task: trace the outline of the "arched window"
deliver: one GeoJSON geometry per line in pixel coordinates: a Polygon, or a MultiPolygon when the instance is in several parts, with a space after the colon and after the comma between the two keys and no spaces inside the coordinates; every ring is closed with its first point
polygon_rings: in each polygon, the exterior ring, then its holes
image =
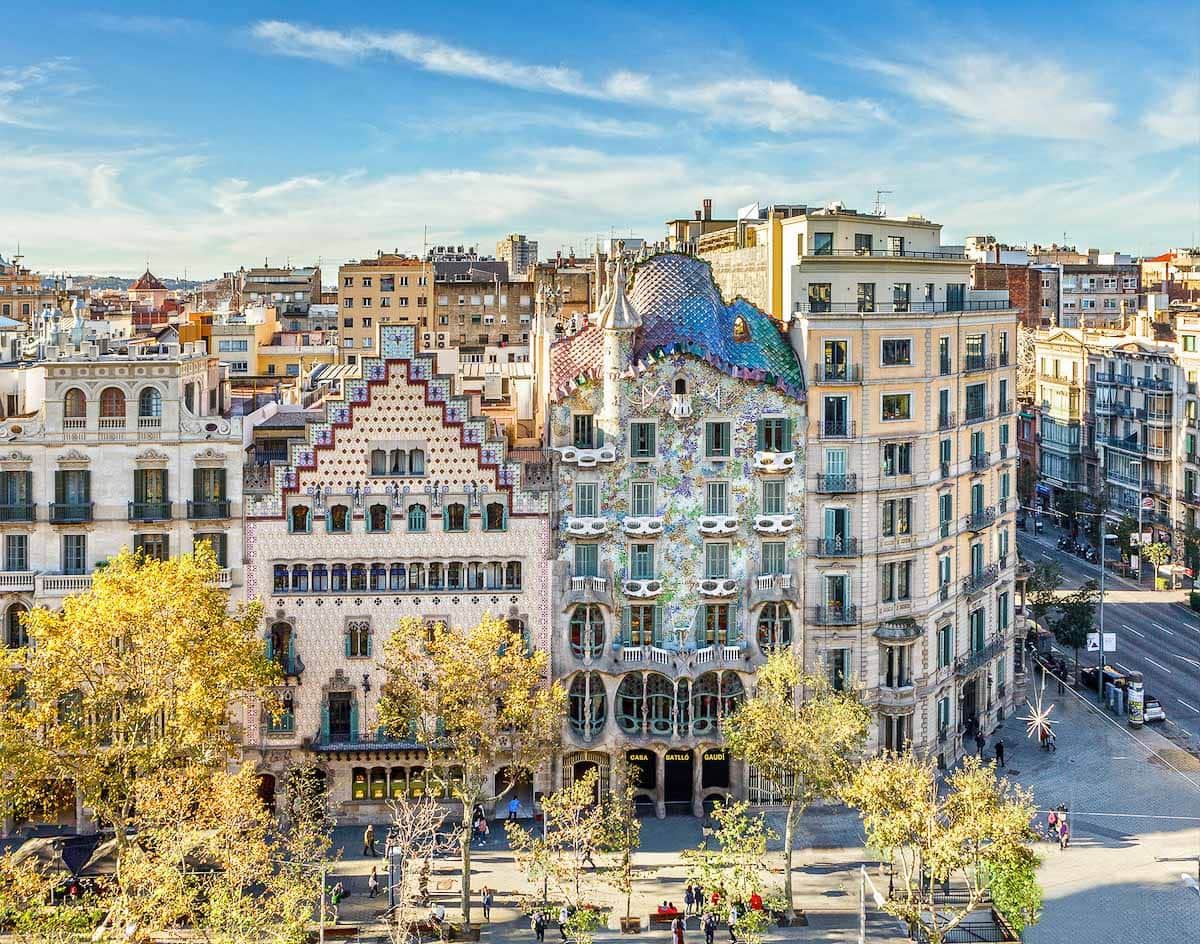
{"type": "Polygon", "coordinates": [[[386,591],[388,586],[388,579],[387,566],[382,563],[372,563],[370,570],[370,589],[373,591],[386,591]]]}
{"type": "Polygon", "coordinates": [[[273,571],[273,590],[277,593],[286,593],[289,588],[289,571],[287,565],[283,564],[275,564],[273,571]]]}
{"type": "Polygon", "coordinates": [[[389,797],[398,800],[404,797],[407,789],[407,784],[406,769],[401,767],[392,767],[389,776],[389,797]]]}
{"type": "Polygon", "coordinates": [[[708,734],[717,730],[720,718],[720,680],[716,672],[708,672],[695,681],[692,694],[692,733],[696,735],[708,734]]]}
{"type": "Polygon", "coordinates": [[[350,589],[353,591],[365,591],[367,588],[367,570],[365,564],[358,563],[351,566],[350,575],[350,589]]]}
{"type": "Polygon", "coordinates": [[[314,592],[323,592],[327,591],[329,587],[328,580],[328,570],[326,564],[313,564],[311,572],[311,587],[314,592]]]}
{"type": "Polygon", "coordinates": [[[409,506],[407,516],[407,527],[410,532],[422,532],[426,530],[427,525],[426,523],[427,519],[425,507],[420,504],[414,504],[409,506]]]}
{"type": "Polygon", "coordinates": [[[744,687],[739,677],[731,672],[725,672],[722,677],[721,706],[721,714],[722,718],[728,717],[733,714],[744,699],[744,687]]]}
{"type": "Polygon", "coordinates": [[[389,472],[394,475],[402,475],[407,474],[407,455],[405,451],[401,449],[392,449],[390,453],[389,472]]]}
{"type": "Polygon", "coordinates": [[[330,532],[341,533],[349,532],[350,528],[350,511],[349,507],[343,504],[337,504],[329,507],[327,514],[327,528],[330,532]]]}
{"type": "MultiPolygon", "coordinates": [[[[450,562],[446,567],[448,589],[463,589],[463,566],[461,562],[450,562]]],[[[431,578],[432,576],[432,565],[431,566],[431,578]]]]}
{"type": "Polygon", "coordinates": [[[461,503],[455,503],[447,504],[444,510],[444,530],[449,531],[467,531],[467,524],[466,507],[461,503]]]}
{"type": "Polygon", "coordinates": [[[757,623],[757,636],[760,649],[765,650],[776,648],[786,648],[792,644],[792,620],[790,610],[785,603],[766,603],[760,612],[757,623]]]}
{"type": "Polygon", "coordinates": [[[390,567],[390,574],[389,587],[391,591],[398,592],[406,590],[406,575],[404,563],[393,563],[390,567]]]}
{"type": "Polygon", "coordinates": [[[573,655],[578,658],[598,658],[602,652],[604,637],[604,619],[600,607],[594,604],[576,605],[572,613],[569,628],[570,644],[573,655]]]}
{"type": "Polygon", "coordinates": [[[732,334],[734,342],[745,342],[750,340],[750,331],[748,323],[743,315],[739,315],[734,318],[732,334]]]}
{"type": "Polygon", "coordinates": [[[473,590],[482,590],[484,587],[483,572],[482,565],[478,562],[469,562],[466,566],[466,570],[467,588],[473,590]]]}
{"type": "Polygon", "coordinates": [[[505,589],[512,590],[520,590],[522,583],[522,566],[520,562],[508,562],[506,566],[505,575],[505,589]]]}
{"type": "Polygon", "coordinates": [[[294,592],[307,592],[309,584],[309,570],[306,564],[298,564],[292,566],[291,573],[291,590],[294,592]]]}
{"type": "Polygon", "coordinates": [[[125,418],[126,401],[125,394],[119,387],[108,387],[102,391],[100,399],[100,418],[125,418]]]}
{"type": "Polygon", "coordinates": [[[382,800],[386,798],[387,794],[387,776],[386,769],[382,767],[376,767],[371,769],[370,776],[370,790],[369,795],[371,800],[382,800]]]}
{"type": "Polygon", "coordinates": [[[162,403],[161,395],[158,389],[153,387],[147,387],[140,392],[139,399],[139,406],[138,411],[139,417],[161,417],[162,403]]]}
{"type": "Polygon", "coordinates": [[[687,383],[686,379],[682,377],[677,377],[674,382],[674,393],[677,395],[687,395],[687,383]]]}
{"type": "Polygon", "coordinates": [[[486,504],[484,519],[484,530],[489,531],[500,531],[506,529],[507,521],[507,510],[505,504],[501,502],[494,502],[486,504]]]}
{"type": "Polygon", "coordinates": [[[517,618],[510,618],[506,620],[506,624],[509,631],[513,636],[520,639],[527,652],[530,648],[530,640],[527,628],[524,620],[517,618]]]}
{"type": "Polygon", "coordinates": [[[370,506],[368,514],[368,531],[373,532],[383,532],[390,530],[390,511],[388,506],[382,503],[378,503],[370,506]]]}
{"type": "Polygon", "coordinates": [[[310,514],[308,506],[304,505],[295,505],[290,509],[289,526],[290,533],[307,533],[310,529],[310,514]]]}
{"type": "Polygon", "coordinates": [[[569,692],[569,719],[573,732],[585,738],[590,739],[601,732],[605,723],[607,702],[602,677],[598,672],[578,674],[572,682],[569,692]]]}
{"type": "Polygon", "coordinates": [[[638,674],[628,674],[623,677],[616,692],[614,715],[620,729],[626,733],[639,733],[643,728],[643,706],[644,698],[642,677],[638,674]]]}
{"type": "Polygon", "coordinates": [[[371,471],[371,475],[386,475],[388,472],[386,451],[382,449],[376,449],[371,451],[370,457],[371,471]]]}
{"type": "Polygon", "coordinates": [[[5,616],[5,644],[8,649],[24,648],[28,643],[28,637],[22,620],[23,614],[28,611],[22,604],[14,603],[8,607],[5,616]]]}
{"type": "Polygon", "coordinates": [[[409,474],[414,475],[423,475],[425,471],[424,468],[424,454],[422,450],[418,448],[410,451],[409,456],[409,474]]]}
{"type": "Polygon", "coordinates": [[[82,390],[76,388],[72,388],[66,392],[64,399],[64,414],[66,418],[75,419],[82,419],[86,418],[86,397],[82,390]]]}
{"type": "Polygon", "coordinates": [[[409,588],[412,590],[424,589],[425,583],[425,578],[424,565],[420,563],[412,563],[409,567],[408,571],[409,579],[409,588]]]}
{"type": "Polygon", "coordinates": [[[347,571],[346,564],[333,564],[331,568],[331,590],[334,592],[343,592],[347,590],[347,571]]]}
{"type": "Polygon", "coordinates": [[[371,656],[371,635],[369,622],[364,619],[348,622],[345,643],[345,654],[347,658],[365,658],[371,656]]]}
{"type": "Polygon", "coordinates": [[[290,671],[294,657],[294,645],[293,628],[289,623],[281,621],[272,624],[269,639],[269,657],[274,660],[285,673],[290,671]]]}
{"type": "Polygon", "coordinates": [[[670,679],[658,673],[652,673],[647,676],[646,685],[647,717],[650,732],[659,735],[669,734],[673,728],[674,686],[670,679]]]}

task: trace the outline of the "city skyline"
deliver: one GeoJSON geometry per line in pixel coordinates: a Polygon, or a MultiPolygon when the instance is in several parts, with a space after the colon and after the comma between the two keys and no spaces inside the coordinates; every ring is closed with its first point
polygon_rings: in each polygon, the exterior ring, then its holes
{"type": "Polygon", "coordinates": [[[1034,6],[1009,6],[1002,24],[983,8],[842,8],[837,13],[700,5],[686,14],[613,3],[515,21],[504,11],[462,7],[451,21],[437,11],[394,12],[370,4],[341,16],[307,3],[266,4],[255,15],[212,9],[193,19],[141,4],[63,8],[54,22],[79,26],[64,37],[43,11],[17,10],[1,43],[6,65],[0,69],[0,171],[22,184],[0,195],[0,249],[6,257],[19,246],[39,270],[137,275],[147,260],[158,275],[205,277],[263,260],[330,266],[386,247],[418,252],[425,242],[477,244],[487,253],[507,231],[527,232],[549,256],[559,246],[586,253],[594,236],[627,233],[658,239],[665,219],[686,215],[707,196],[721,217],[754,200],[843,204],[868,211],[880,189],[891,214],[920,213],[943,224],[946,244],[983,231],[1011,242],[1060,242],[1147,255],[1195,242],[1200,209],[1200,89],[1194,45],[1197,13],[1184,7],[1128,30],[1128,8],[1095,4],[1062,13],[1070,28],[1034,30],[1034,6]],[[1108,56],[1124,64],[1120,84],[1110,81],[1098,64],[1108,56]]]}

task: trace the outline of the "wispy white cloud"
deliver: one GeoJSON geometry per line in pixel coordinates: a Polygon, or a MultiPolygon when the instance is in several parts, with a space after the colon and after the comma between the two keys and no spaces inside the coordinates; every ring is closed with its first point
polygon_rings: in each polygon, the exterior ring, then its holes
{"type": "Polygon", "coordinates": [[[696,115],[717,123],[764,127],[774,131],[783,131],[820,122],[849,127],[884,117],[878,105],[864,101],[838,102],[807,91],[788,80],[752,76],[710,80],[688,76],[685,82],[676,77],[619,71],[596,81],[574,69],[563,66],[524,63],[492,56],[412,32],[345,31],[317,28],[276,20],[256,22],[251,33],[269,52],[341,65],[379,56],[392,57],[433,73],[488,82],[523,90],[663,108],[696,115]]]}
{"type": "Polygon", "coordinates": [[[46,99],[58,94],[72,94],[82,87],[76,82],[63,83],[62,78],[74,70],[68,58],[54,58],[43,62],[19,67],[0,68],[0,124],[33,129],[44,129],[49,127],[53,109],[46,99]]]}
{"type": "Polygon", "coordinates": [[[1168,147],[1200,147],[1200,77],[1193,72],[1185,72],[1176,87],[1150,99],[1149,107],[1142,119],[1142,126],[1161,144],[1168,147]]]}
{"type": "Polygon", "coordinates": [[[1050,60],[1022,60],[990,52],[966,52],[906,62],[867,58],[848,62],[886,76],[898,89],[922,105],[954,115],[975,132],[1061,140],[1092,140],[1106,137],[1112,130],[1117,107],[1090,90],[1087,75],[1073,72],[1050,60]]]}

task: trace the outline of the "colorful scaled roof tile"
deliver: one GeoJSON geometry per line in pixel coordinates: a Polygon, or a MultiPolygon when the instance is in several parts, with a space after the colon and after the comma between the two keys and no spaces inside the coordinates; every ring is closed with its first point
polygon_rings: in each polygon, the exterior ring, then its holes
{"type": "Polygon", "coordinates": [[[555,401],[569,394],[572,389],[585,381],[598,379],[602,375],[603,347],[603,332],[595,325],[588,325],[576,333],[555,341],[550,348],[550,395],[555,401]]]}
{"type": "Polygon", "coordinates": [[[642,322],[634,347],[634,362],[639,365],[673,354],[686,353],[703,359],[732,376],[772,384],[798,399],[804,399],[803,371],[785,335],[768,315],[740,297],[726,305],[713,279],[708,264],[691,256],[675,253],[660,253],[635,266],[630,299],[642,322]]]}

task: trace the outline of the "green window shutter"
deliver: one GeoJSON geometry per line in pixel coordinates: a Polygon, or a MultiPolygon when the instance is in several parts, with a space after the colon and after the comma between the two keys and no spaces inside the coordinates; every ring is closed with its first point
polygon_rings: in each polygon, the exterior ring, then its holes
{"type": "Polygon", "coordinates": [[[793,421],[790,417],[783,420],[783,452],[789,452],[794,451],[793,440],[793,421]]]}
{"type": "Polygon", "coordinates": [[[730,605],[729,614],[729,640],[732,645],[741,639],[740,616],[739,607],[736,603],[730,605]]]}
{"type": "Polygon", "coordinates": [[[203,470],[199,468],[193,468],[193,500],[198,502],[204,500],[204,487],[203,470]]]}
{"type": "Polygon", "coordinates": [[[145,502],[146,488],[146,475],[148,470],[140,469],[134,469],[134,503],[141,503],[145,502]]]}
{"type": "Polygon", "coordinates": [[[222,468],[215,471],[215,490],[214,499],[223,501],[226,496],[226,470],[222,468]]]}
{"type": "Polygon", "coordinates": [[[352,639],[350,631],[346,630],[344,633],[344,654],[346,658],[352,657],[352,639]]]}
{"type": "Polygon", "coordinates": [[[627,605],[622,612],[622,623],[621,636],[620,640],[623,645],[629,645],[631,637],[631,611],[627,605]]]}
{"type": "Polygon", "coordinates": [[[602,447],[604,444],[604,430],[597,426],[594,429],[594,443],[596,448],[602,447]]]}
{"type": "Polygon", "coordinates": [[[162,546],[163,550],[163,560],[170,558],[170,534],[164,534],[162,546]]]}
{"type": "Polygon", "coordinates": [[[705,451],[706,455],[711,455],[713,451],[714,428],[714,424],[710,423],[705,423],[705,451]]]}
{"type": "Polygon", "coordinates": [[[756,450],[760,451],[764,450],[766,437],[765,433],[766,425],[766,421],[760,418],[757,422],[756,445],[756,450]]]}
{"type": "Polygon", "coordinates": [[[289,634],[287,658],[287,663],[289,670],[294,670],[296,656],[295,655],[295,640],[294,635],[289,634]]]}
{"type": "Polygon", "coordinates": [[[450,530],[450,523],[448,507],[444,505],[442,514],[443,520],[443,530],[446,531],[450,530]]]}
{"type": "Polygon", "coordinates": [[[90,488],[91,474],[91,470],[84,470],[82,473],[82,480],[83,490],[82,501],[85,505],[91,501],[91,492],[90,488]]]}
{"type": "Polygon", "coordinates": [[[358,706],[356,702],[352,702],[350,708],[350,741],[354,742],[358,740],[358,706]]]}
{"type": "Polygon", "coordinates": [[[656,455],[656,425],[651,423],[646,423],[647,435],[647,440],[648,454],[652,456],[656,455]]]}
{"type": "Polygon", "coordinates": [[[328,744],[330,735],[330,726],[329,707],[327,702],[322,704],[321,711],[321,741],[328,744]]]}
{"type": "Polygon", "coordinates": [[[55,502],[60,504],[65,502],[65,472],[56,470],[54,473],[55,502]]]}
{"type": "Polygon", "coordinates": [[[365,650],[364,654],[366,657],[370,657],[372,653],[372,634],[368,631],[365,635],[365,650]]]}
{"type": "Polygon", "coordinates": [[[265,650],[267,659],[273,659],[274,657],[273,638],[269,633],[265,641],[265,650]]]}
{"type": "Polygon", "coordinates": [[[653,618],[654,622],[653,629],[653,641],[655,646],[661,646],[663,637],[662,612],[662,605],[654,605],[653,612],[653,618]]]}

